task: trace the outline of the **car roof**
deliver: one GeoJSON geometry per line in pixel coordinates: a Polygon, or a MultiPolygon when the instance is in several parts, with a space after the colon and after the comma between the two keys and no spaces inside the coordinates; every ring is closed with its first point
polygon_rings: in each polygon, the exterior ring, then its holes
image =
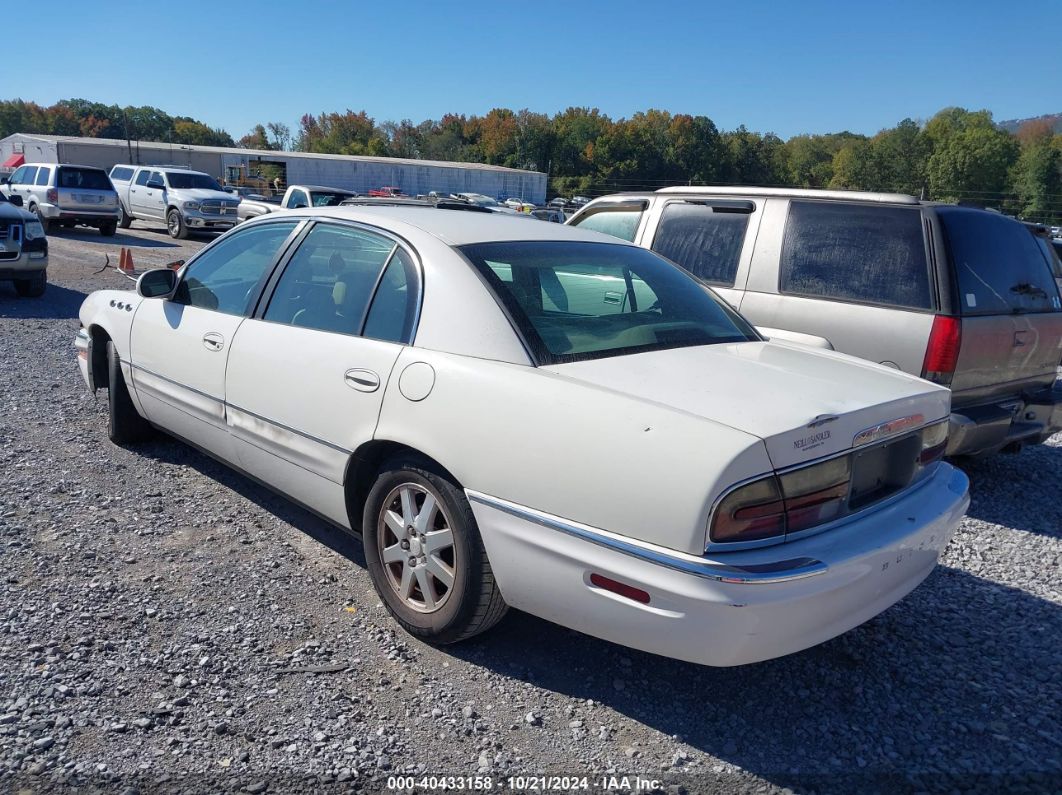
{"type": "Polygon", "coordinates": [[[847,190],[804,189],[800,188],[741,186],[674,186],[657,189],[656,194],[690,194],[694,195],[751,196],[794,198],[812,198],[886,203],[919,204],[919,199],[906,194],[847,190]]]}
{"type": "Polygon", "coordinates": [[[267,215],[268,220],[287,218],[296,215],[354,221],[382,227],[401,235],[403,227],[413,227],[437,238],[450,245],[459,246],[477,243],[514,241],[573,241],[596,242],[628,246],[632,244],[610,235],[593,231],[511,215],[468,212],[416,206],[377,206],[349,205],[347,206],[314,208],[310,211],[290,211],[282,215],[267,215]]]}

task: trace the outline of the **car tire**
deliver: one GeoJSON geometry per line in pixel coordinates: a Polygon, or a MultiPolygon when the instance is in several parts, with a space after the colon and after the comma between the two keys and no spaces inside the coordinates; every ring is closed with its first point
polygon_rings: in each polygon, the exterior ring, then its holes
{"type": "Polygon", "coordinates": [[[131,226],[132,219],[126,212],[119,201],[119,211],[118,226],[123,229],[127,229],[131,226]]]}
{"type": "Polygon", "coordinates": [[[46,235],[53,234],[56,230],[56,225],[49,219],[45,217],[37,206],[31,205],[28,210],[36,215],[46,235]]]}
{"type": "Polygon", "coordinates": [[[167,230],[171,237],[177,239],[188,239],[188,230],[181,213],[175,208],[168,211],[167,216],[167,230]]]}
{"type": "Polygon", "coordinates": [[[508,608],[495,581],[473,512],[461,488],[425,462],[409,458],[390,461],[379,475],[367,498],[362,525],[367,565],[373,584],[390,613],[407,632],[428,642],[442,644],[456,643],[488,630],[504,616],[508,608]],[[433,506],[419,523],[430,496],[433,506]]]}
{"type": "Polygon", "coordinates": [[[116,234],[117,226],[116,221],[112,221],[101,224],[99,228],[100,234],[105,237],[112,237],[116,234]]]}
{"type": "Polygon", "coordinates": [[[47,284],[47,273],[43,271],[29,279],[20,279],[14,280],[14,285],[16,292],[20,297],[35,298],[43,296],[46,290],[47,284]]]}
{"type": "Polygon", "coordinates": [[[121,445],[145,441],[153,435],[153,428],[138,412],[129,394],[122,372],[119,358],[113,343],[108,340],[106,346],[108,370],[108,398],[109,418],[108,435],[111,442],[121,445]]]}

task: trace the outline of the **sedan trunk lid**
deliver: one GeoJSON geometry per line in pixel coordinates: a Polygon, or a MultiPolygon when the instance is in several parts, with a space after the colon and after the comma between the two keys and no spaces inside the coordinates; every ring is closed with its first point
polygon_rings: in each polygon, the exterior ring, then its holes
{"type": "Polygon", "coordinates": [[[905,430],[949,416],[950,391],[904,373],[838,353],[778,342],[746,342],[681,348],[548,366],[545,370],[592,385],[629,394],[741,430],[763,440],[775,469],[782,469],[850,449],[860,433],[879,429],[861,438],[862,443],[900,433],[905,430]]]}

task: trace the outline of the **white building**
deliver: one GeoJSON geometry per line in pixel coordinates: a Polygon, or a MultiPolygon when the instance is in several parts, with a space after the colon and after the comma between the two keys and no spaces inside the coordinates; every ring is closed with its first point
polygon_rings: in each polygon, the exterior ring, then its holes
{"type": "Polygon", "coordinates": [[[426,194],[431,191],[474,192],[500,198],[515,197],[541,204],[545,202],[547,177],[544,173],[483,164],[373,157],[273,151],[95,138],[16,133],[0,140],[0,171],[9,172],[23,162],[67,163],[96,166],[108,169],[117,163],[176,165],[205,172],[224,182],[237,182],[237,176],[263,174],[270,178],[279,173],[282,184],[310,184],[354,190],[362,194],[386,186],[398,187],[408,195],[426,194]]]}

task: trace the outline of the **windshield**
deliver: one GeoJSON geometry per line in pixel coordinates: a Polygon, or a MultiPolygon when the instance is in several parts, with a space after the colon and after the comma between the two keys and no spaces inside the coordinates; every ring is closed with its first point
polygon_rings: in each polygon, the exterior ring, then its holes
{"type": "Polygon", "coordinates": [[[166,172],[167,181],[171,189],[200,189],[220,191],[223,190],[218,183],[211,177],[205,174],[186,173],[176,172],[166,172]]]}
{"type": "Polygon", "coordinates": [[[460,249],[485,278],[515,322],[538,364],[554,364],[661,349],[760,339],[752,328],[718,298],[680,269],[651,252],[631,246],[583,242],[535,241],[473,244],[460,249]]]}
{"type": "Polygon", "coordinates": [[[311,191],[311,202],[314,207],[328,207],[337,206],[345,199],[351,198],[351,194],[343,192],[311,191]]]}
{"type": "Polygon", "coordinates": [[[497,201],[487,196],[479,194],[461,194],[461,196],[471,203],[481,206],[487,207],[496,206],[500,206],[497,201]]]}
{"type": "Polygon", "coordinates": [[[1014,314],[1058,311],[1061,307],[1059,293],[1047,260],[1033,234],[1020,222],[995,213],[956,207],[938,208],[945,232],[950,256],[959,286],[959,303],[963,315],[983,315],[1014,314]]]}
{"type": "Polygon", "coordinates": [[[90,168],[68,167],[59,167],[57,185],[61,188],[73,188],[91,190],[113,190],[113,186],[104,170],[90,168]]]}

